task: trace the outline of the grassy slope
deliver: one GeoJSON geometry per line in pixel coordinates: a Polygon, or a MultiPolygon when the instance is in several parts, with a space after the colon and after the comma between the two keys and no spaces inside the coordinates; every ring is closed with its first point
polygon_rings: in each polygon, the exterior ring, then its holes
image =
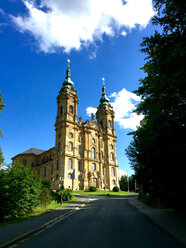
{"type": "Polygon", "coordinates": [[[137,193],[131,192],[128,193],[128,192],[121,191],[117,192],[110,191],[106,190],[107,191],[99,190],[95,191],[97,192],[91,192],[87,190],[83,191],[85,190],[76,190],[78,191],[73,191],[73,194],[91,195],[100,196],[125,196],[133,194],[139,195],[137,193]]]}
{"type": "MultiPolygon", "coordinates": [[[[46,208],[41,206],[37,206],[35,210],[31,213],[25,216],[16,218],[11,220],[4,220],[1,222],[0,223],[0,227],[8,224],[20,222],[26,219],[30,218],[34,216],[38,216],[45,213],[57,208],[60,207],[60,203],[55,202],[57,201],[52,200],[50,204],[46,206],[46,208]]],[[[71,200],[69,201],[67,201],[63,202],[63,206],[71,203],[76,201],[78,198],[74,196],[73,196],[71,200]]]]}

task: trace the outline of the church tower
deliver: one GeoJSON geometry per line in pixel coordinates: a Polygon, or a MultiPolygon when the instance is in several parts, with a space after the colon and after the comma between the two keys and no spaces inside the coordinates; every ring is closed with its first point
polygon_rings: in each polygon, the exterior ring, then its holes
{"type": "Polygon", "coordinates": [[[115,185],[117,184],[118,180],[118,172],[117,167],[118,169],[116,154],[116,138],[114,126],[114,117],[115,115],[112,107],[109,102],[110,102],[106,94],[106,90],[104,81],[104,77],[103,79],[102,96],[100,100],[100,104],[97,109],[96,115],[97,121],[99,126],[102,131],[103,137],[104,148],[103,155],[104,153],[103,174],[103,178],[105,178],[105,187],[110,189],[115,185]]]}
{"type": "Polygon", "coordinates": [[[63,82],[63,86],[59,92],[59,94],[57,97],[57,114],[55,126],[56,128],[56,140],[55,144],[56,150],[56,160],[54,163],[58,169],[60,177],[59,180],[64,184],[65,188],[72,187],[72,178],[67,175],[71,175],[75,167],[76,162],[74,158],[76,155],[77,150],[75,146],[76,132],[75,132],[78,120],[77,113],[77,109],[78,99],[77,92],[74,88],[74,84],[71,79],[71,72],[69,62],[70,62],[68,59],[68,68],[67,68],[65,81],[63,82]]]}
{"type": "Polygon", "coordinates": [[[13,162],[17,159],[29,167],[33,169],[35,174],[46,180],[50,181],[53,190],[58,190],[63,185],[65,189],[70,188],[76,190],[81,189],[79,190],[87,189],[91,186],[95,186],[99,189],[111,189],[115,186],[119,186],[118,175],[118,168],[116,156],[116,138],[114,126],[114,112],[106,93],[105,83],[103,78],[102,96],[96,114],[97,122],[94,118],[94,114],[92,114],[92,118],[83,122],[80,116],[78,121],[77,111],[78,99],[76,90],[74,88],[74,84],[71,78],[70,62],[68,59],[68,66],[65,79],[57,97],[57,113],[55,125],[56,136],[55,141],[55,146],[45,151],[40,149],[32,148],[13,157],[13,162]]]}

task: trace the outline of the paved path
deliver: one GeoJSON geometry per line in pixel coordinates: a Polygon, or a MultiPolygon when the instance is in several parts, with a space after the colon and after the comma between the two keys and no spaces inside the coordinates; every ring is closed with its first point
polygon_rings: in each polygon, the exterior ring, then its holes
{"type": "Polygon", "coordinates": [[[37,235],[30,238],[16,247],[23,248],[69,248],[100,248],[98,247],[105,248],[121,247],[132,248],[186,248],[183,243],[151,221],[148,217],[143,214],[129,204],[127,198],[121,197],[116,198],[104,198],[93,201],[85,207],[78,211],[37,235]]]}
{"type": "MultiPolygon", "coordinates": [[[[39,229],[43,229],[54,223],[59,220],[77,210],[75,208],[79,208],[89,200],[87,197],[81,197],[79,196],[77,201],[68,205],[61,207],[63,208],[58,208],[42,215],[33,217],[18,223],[11,224],[1,227],[0,228],[0,247],[12,241],[14,242],[17,238],[20,238],[26,236],[24,235],[30,236],[31,233],[35,231],[36,233],[39,229]]],[[[9,247],[8,245],[4,247],[9,247]]]]}

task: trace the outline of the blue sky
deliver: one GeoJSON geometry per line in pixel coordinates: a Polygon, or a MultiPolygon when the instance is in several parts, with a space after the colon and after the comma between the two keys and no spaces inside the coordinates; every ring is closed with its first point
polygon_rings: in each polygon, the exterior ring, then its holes
{"type": "Polygon", "coordinates": [[[107,93],[114,107],[116,114],[115,126],[117,138],[117,156],[120,169],[130,174],[134,173],[124,152],[132,138],[126,134],[134,130],[141,117],[133,116],[131,112],[139,98],[132,93],[139,85],[139,78],[145,76],[139,68],[144,65],[144,56],[140,51],[140,45],[143,37],[153,34],[154,28],[149,20],[153,13],[150,4],[150,0],[138,0],[142,6],[133,5],[138,1],[130,0],[125,4],[120,0],[98,0],[87,0],[85,7],[82,0],[57,0],[46,0],[44,5],[41,1],[25,1],[7,0],[0,3],[0,66],[1,70],[0,90],[6,105],[0,116],[0,127],[4,133],[0,143],[6,163],[11,163],[11,157],[32,147],[46,150],[54,146],[55,140],[55,130],[54,126],[57,108],[56,98],[64,80],[67,67],[67,57],[71,60],[72,79],[79,98],[78,116],[82,116],[83,120],[90,119],[88,115],[89,108],[97,108],[101,97],[102,77],[105,78],[107,93]]]}

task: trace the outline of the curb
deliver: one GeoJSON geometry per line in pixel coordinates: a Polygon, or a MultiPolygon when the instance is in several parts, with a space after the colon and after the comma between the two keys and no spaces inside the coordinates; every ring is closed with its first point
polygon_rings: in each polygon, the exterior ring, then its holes
{"type": "Polygon", "coordinates": [[[46,229],[55,224],[63,219],[76,212],[87,205],[90,201],[89,199],[88,201],[82,204],[78,207],[66,213],[61,215],[62,216],[57,217],[54,219],[29,232],[28,232],[17,238],[2,245],[0,245],[0,248],[8,248],[34,235],[46,229]]]}

